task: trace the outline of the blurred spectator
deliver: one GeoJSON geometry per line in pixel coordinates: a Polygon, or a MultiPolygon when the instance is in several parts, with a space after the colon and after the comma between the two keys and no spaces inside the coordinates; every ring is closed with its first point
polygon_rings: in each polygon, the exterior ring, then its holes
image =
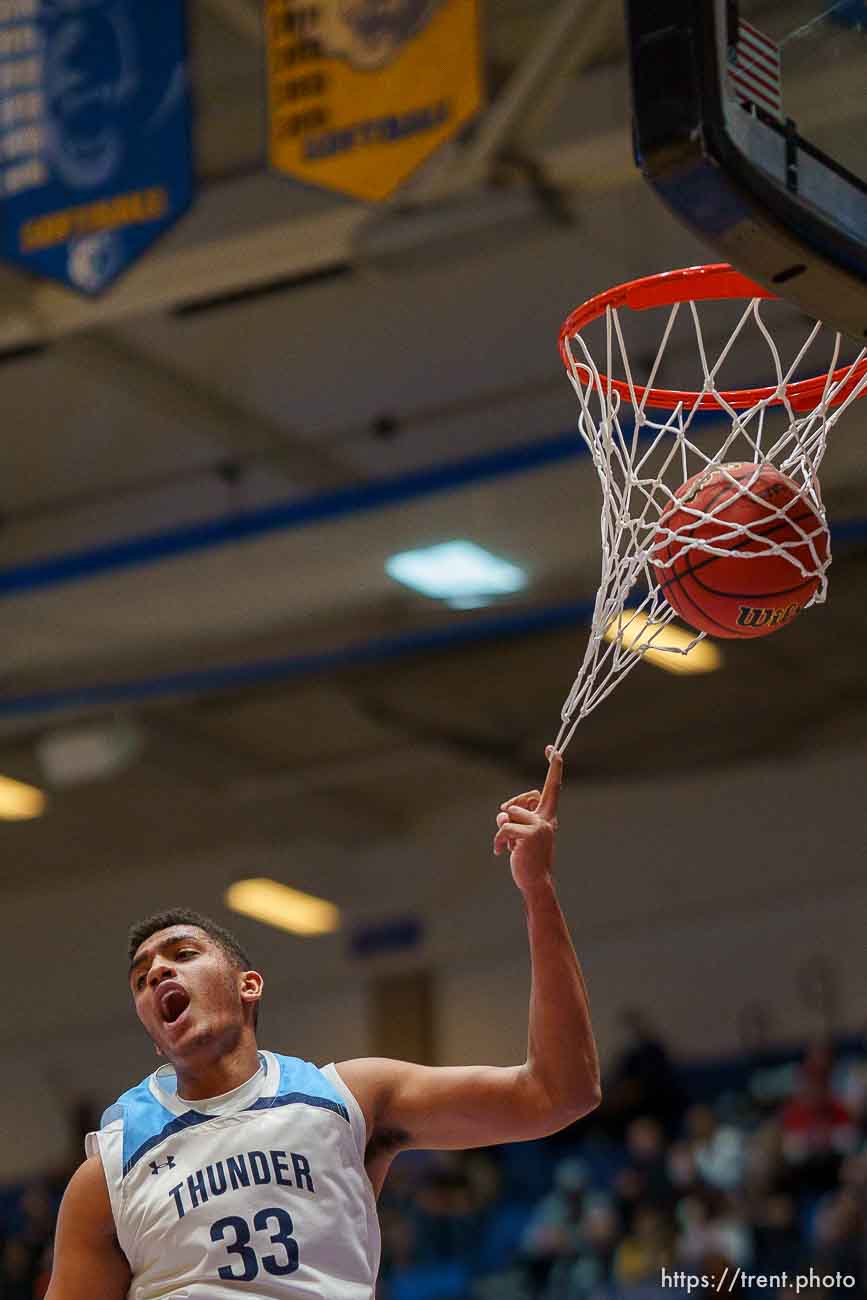
{"type": "Polygon", "coordinates": [[[858,1046],[842,1054],[833,1067],[831,1079],[831,1090],[846,1108],[856,1125],[860,1128],[862,1136],[867,1137],[867,1027],[861,1036],[858,1046]]]}
{"type": "Polygon", "coordinates": [[[674,1260],[673,1236],[669,1219],[666,1214],[654,1205],[645,1204],[638,1207],[631,1230],[621,1243],[614,1256],[613,1271],[616,1281],[624,1285],[644,1282],[659,1281],[663,1267],[670,1269],[674,1260]]]}
{"type": "Polygon", "coordinates": [[[570,1297],[580,1300],[590,1295],[611,1278],[614,1259],[621,1236],[621,1226],[617,1212],[608,1199],[597,1198],[587,1208],[584,1227],[583,1253],[572,1273],[570,1291],[570,1297]]]}
{"type": "Polygon", "coordinates": [[[622,1134],[630,1122],[639,1116],[656,1117],[670,1135],[674,1133],[683,1103],[683,1093],[674,1067],[664,1044],[652,1028],[644,1012],[636,1008],[625,1008],[620,1015],[620,1021],[625,1031],[626,1045],[607,1079],[603,1094],[605,1098],[604,1115],[612,1121],[615,1133],[622,1134]]]}
{"type": "Polygon", "coordinates": [[[576,1258],[585,1242],[583,1237],[585,1201],[588,1181],[588,1170],[583,1162],[573,1157],[558,1162],[554,1172],[554,1188],[539,1204],[524,1232],[521,1244],[522,1253],[526,1261],[532,1294],[542,1294],[556,1261],[576,1258]]]}
{"type": "Polygon", "coordinates": [[[465,1165],[474,1215],[475,1240],[471,1260],[474,1273],[481,1276],[498,1274],[515,1253],[515,1247],[525,1231],[532,1209],[528,1203],[510,1193],[503,1175],[503,1168],[495,1150],[473,1150],[465,1154],[465,1165]]]}
{"type": "Polygon", "coordinates": [[[831,1054],[826,1045],[819,1044],[808,1051],[802,1064],[800,1085],[796,1095],[784,1106],[781,1118],[784,1156],[790,1172],[790,1186],[796,1191],[817,1194],[830,1190],[836,1183],[843,1156],[856,1148],[858,1135],[848,1109],[830,1092],[831,1054]]]}
{"type": "Polygon", "coordinates": [[[686,1127],[691,1143],[696,1169],[705,1183],[712,1187],[730,1192],[740,1186],[743,1180],[745,1153],[745,1143],[743,1134],[733,1126],[721,1124],[711,1107],[706,1105],[691,1106],[686,1115],[686,1127]]]}
{"type": "Polygon", "coordinates": [[[847,1156],[841,1164],[840,1175],[840,1185],[848,1192],[858,1205],[862,1215],[867,1221],[867,1142],[859,1152],[847,1156]]]}
{"type": "Polygon", "coordinates": [[[752,1132],[750,1143],[745,1153],[745,1188],[749,1195],[760,1200],[765,1195],[775,1190],[782,1190],[786,1181],[786,1168],[783,1156],[782,1133],[778,1119],[768,1119],[752,1132]]]}
{"type": "Polygon", "coordinates": [[[496,1150],[476,1149],[465,1153],[463,1157],[463,1167],[472,1207],[475,1214],[482,1217],[502,1199],[504,1190],[500,1164],[496,1156],[496,1150]]]}
{"type": "Polygon", "coordinates": [[[731,1267],[749,1265],[752,1254],[752,1240],[750,1230],[728,1196],[709,1188],[703,1188],[682,1200],[677,1207],[679,1230],[676,1252],[679,1264],[696,1273],[709,1272],[706,1261],[711,1258],[720,1258],[731,1267]]]}
{"type": "Polygon", "coordinates": [[[614,1177],[613,1184],[622,1221],[627,1231],[631,1230],[637,1209],[648,1201],[671,1209],[677,1198],[669,1176],[669,1163],[663,1130],[656,1119],[644,1115],[630,1122],[626,1135],[626,1152],[629,1163],[614,1177]]]}
{"type": "Polygon", "coordinates": [[[676,1193],[685,1193],[694,1187],[698,1177],[698,1173],[692,1144],[686,1140],[680,1140],[671,1144],[668,1151],[666,1164],[668,1179],[676,1193]]]}
{"type": "Polygon", "coordinates": [[[620,1217],[625,1229],[630,1230],[637,1211],[643,1202],[644,1190],[644,1182],[640,1173],[633,1166],[628,1166],[620,1171],[613,1180],[613,1188],[620,1217]]]}
{"type": "Polygon", "coordinates": [[[854,1286],[847,1285],[848,1294],[864,1295],[867,1284],[867,1273],[865,1269],[865,1231],[867,1224],[857,1202],[848,1191],[841,1191],[826,1200],[818,1209],[814,1228],[816,1243],[814,1266],[819,1275],[840,1274],[854,1279],[854,1286]]]}
{"type": "Polygon", "coordinates": [[[753,1263],[757,1272],[767,1275],[798,1272],[804,1263],[805,1253],[798,1222],[797,1207],[791,1196],[780,1194],[773,1194],[764,1198],[755,1217],[754,1239],[755,1251],[753,1263]]]}
{"type": "Polygon", "coordinates": [[[581,1230],[588,1176],[586,1165],[578,1159],[568,1158],[559,1162],[554,1172],[554,1188],[538,1206],[524,1234],[523,1245],[524,1252],[529,1255],[557,1255],[575,1253],[582,1241],[581,1230]]]}

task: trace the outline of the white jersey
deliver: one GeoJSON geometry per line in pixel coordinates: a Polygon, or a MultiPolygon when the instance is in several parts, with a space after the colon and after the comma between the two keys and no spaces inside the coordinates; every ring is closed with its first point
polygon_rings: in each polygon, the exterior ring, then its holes
{"type": "Polygon", "coordinates": [[[323,1300],[373,1300],[381,1246],[374,1194],[364,1166],[365,1122],[358,1103],[332,1064],[321,1068],[297,1059],[261,1051],[259,1073],[223,1097],[187,1103],[178,1098],[174,1068],[165,1065],[123,1095],[103,1114],[100,1132],[87,1134],[86,1153],[101,1155],[118,1239],[132,1271],[128,1300],[323,1300]]]}

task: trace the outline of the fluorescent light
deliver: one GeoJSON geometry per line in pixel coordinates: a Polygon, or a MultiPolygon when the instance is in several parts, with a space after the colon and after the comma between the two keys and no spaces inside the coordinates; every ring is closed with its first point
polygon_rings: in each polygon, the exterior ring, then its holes
{"type": "Polygon", "coordinates": [[[295,934],[310,936],[334,932],[340,927],[340,911],[334,904],[267,878],[250,878],[233,883],[226,891],[225,902],[230,909],[295,934]]]}
{"type": "Polygon", "coordinates": [[[715,671],[722,666],[723,658],[717,644],[706,638],[697,642],[698,633],[672,622],[664,626],[650,622],[646,612],[624,609],[618,619],[612,621],[605,633],[605,639],[611,642],[621,639],[618,629],[622,629],[622,646],[628,650],[637,650],[643,646],[650,646],[641,653],[644,660],[666,671],[677,674],[697,674],[715,671]]]}
{"type": "Polygon", "coordinates": [[[44,775],[51,786],[69,786],[108,778],[123,770],[133,762],[143,748],[143,736],[139,727],[131,720],[115,719],[67,727],[46,733],[37,741],[36,751],[44,775]]]}
{"type": "Polygon", "coordinates": [[[15,821],[33,819],[42,815],[46,805],[46,797],[42,791],[35,787],[4,776],[0,776],[0,820],[15,821]]]}
{"type": "Polygon", "coordinates": [[[385,569],[391,577],[427,596],[450,601],[463,601],[514,593],[526,586],[527,576],[524,570],[469,541],[454,540],[429,547],[397,553],[386,560],[385,569]]]}

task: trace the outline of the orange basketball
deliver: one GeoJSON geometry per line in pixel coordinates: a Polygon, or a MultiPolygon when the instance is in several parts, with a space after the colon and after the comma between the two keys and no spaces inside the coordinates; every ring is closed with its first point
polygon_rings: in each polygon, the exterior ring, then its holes
{"type": "Polygon", "coordinates": [[[660,518],[660,527],[678,531],[678,539],[667,538],[659,531],[651,556],[656,579],[668,603],[687,624],[718,638],[749,638],[765,636],[789,624],[811,598],[819,585],[819,575],[805,577],[794,559],[810,570],[818,570],[828,557],[829,539],[825,524],[795,482],[770,465],[737,462],[704,470],[684,482],[660,518]],[[687,546],[694,539],[728,551],[719,557],[687,546]],[[787,545],[785,554],[764,553],[763,537],[787,545]],[[755,536],[732,534],[732,525],[750,525],[755,536]],[[712,511],[712,519],[697,518],[690,510],[712,511]],[[748,484],[749,496],[737,485],[748,484]]]}

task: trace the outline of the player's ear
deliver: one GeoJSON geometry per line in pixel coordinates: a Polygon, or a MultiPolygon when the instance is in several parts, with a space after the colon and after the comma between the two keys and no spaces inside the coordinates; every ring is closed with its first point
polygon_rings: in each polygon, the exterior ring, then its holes
{"type": "Polygon", "coordinates": [[[255,1004],[261,999],[264,981],[260,973],[253,971],[245,971],[242,976],[240,984],[240,990],[242,1001],[255,1004]]]}

